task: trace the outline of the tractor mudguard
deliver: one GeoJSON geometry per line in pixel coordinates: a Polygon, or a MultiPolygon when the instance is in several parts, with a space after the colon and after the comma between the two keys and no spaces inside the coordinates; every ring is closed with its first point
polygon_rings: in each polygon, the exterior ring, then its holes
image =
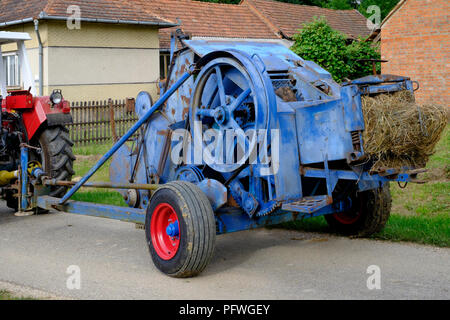
{"type": "MultiPolygon", "coordinates": [[[[21,109],[23,113],[23,121],[28,135],[28,139],[32,139],[40,127],[46,122],[48,126],[64,125],[73,122],[70,112],[69,102],[63,100],[60,104],[53,106],[48,96],[46,97],[34,97],[33,101],[33,105],[31,108],[21,109]]],[[[10,108],[7,103],[6,108],[12,110],[15,108],[10,108]]]]}

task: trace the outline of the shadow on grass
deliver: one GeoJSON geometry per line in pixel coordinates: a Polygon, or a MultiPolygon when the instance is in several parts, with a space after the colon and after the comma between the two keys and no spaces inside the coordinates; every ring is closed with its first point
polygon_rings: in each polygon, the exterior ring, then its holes
{"type": "MultiPolygon", "coordinates": [[[[446,214],[433,215],[405,216],[392,214],[385,228],[380,232],[371,236],[370,238],[382,240],[411,242],[436,246],[441,247],[450,247],[450,216],[446,214]]],[[[331,231],[328,226],[324,217],[316,217],[299,221],[285,223],[272,227],[306,232],[330,233],[331,231]]]]}

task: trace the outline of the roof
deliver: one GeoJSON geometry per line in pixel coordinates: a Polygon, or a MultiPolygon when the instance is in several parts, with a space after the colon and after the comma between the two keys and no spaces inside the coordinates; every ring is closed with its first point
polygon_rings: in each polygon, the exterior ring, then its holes
{"type": "MultiPolygon", "coordinates": [[[[300,5],[269,0],[244,0],[238,5],[203,2],[188,0],[162,0],[157,2],[155,12],[173,21],[178,21],[181,25],[181,29],[195,37],[214,37],[260,39],[292,38],[304,24],[312,21],[314,17],[325,17],[330,25],[335,29],[340,31],[350,38],[366,37],[370,35],[371,31],[367,26],[367,20],[358,10],[340,10],[328,9],[314,6],[300,5]]],[[[160,30],[160,48],[170,48],[170,35],[171,29],[160,30]]]]}
{"type": "MultiPolygon", "coordinates": [[[[324,16],[333,28],[342,32],[350,38],[365,37],[369,35],[371,31],[367,26],[367,19],[356,10],[336,10],[269,0],[242,0],[239,5],[231,4],[225,4],[187,0],[0,0],[2,8],[0,15],[0,26],[7,24],[27,22],[37,17],[44,19],[64,19],[68,17],[67,9],[71,4],[80,6],[83,21],[157,25],[161,27],[173,27],[178,23],[183,31],[195,37],[215,37],[253,39],[291,39],[305,23],[312,21],[314,17],[324,16]]],[[[176,27],[171,29],[160,29],[161,48],[170,48],[170,34],[176,27]]]]}
{"type": "Polygon", "coordinates": [[[176,25],[173,22],[154,13],[151,9],[146,0],[134,0],[132,1],[116,0],[19,0],[1,0],[0,24],[5,25],[24,22],[23,20],[30,21],[34,18],[47,19],[64,19],[73,14],[67,12],[69,6],[74,5],[79,6],[81,11],[81,21],[87,21],[113,23],[148,24],[167,27],[176,25]]]}
{"type": "Polygon", "coordinates": [[[367,26],[367,19],[357,10],[337,10],[312,6],[294,4],[270,0],[243,0],[241,5],[248,6],[254,10],[260,15],[266,18],[275,28],[279,28],[285,37],[292,38],[303,26],[303,24],[311,22],[314,17],[325,17],[331,27],[345,34],[351,38],[365,37],[370,35],[371,31],[367,26]]]}
{"type": "MultiPolygon", "coordinates": [[[[248,7],[240,5],[203,2],[186,0],[164,0],[155,2],[157,13],[171,20],[181,22],[181,29],[185,32],[197,37],[215,37],[238,38],[263,39],[279,39],[278,35],[252,11],[248,7]]],[[[177,28],[160,30],[160,47],[165,48],[170,47],[170,32],[177,28]]]]}

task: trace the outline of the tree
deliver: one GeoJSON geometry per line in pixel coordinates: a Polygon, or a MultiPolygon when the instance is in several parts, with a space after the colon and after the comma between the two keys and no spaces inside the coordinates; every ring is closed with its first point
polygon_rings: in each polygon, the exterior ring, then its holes
{"type": "Polygon", "coordinates": [[[372,14],[372,13],[367,10],[370,6],[375,5],[379,7],[380,9],[381,16],[381,20],[383,20],[389,13],[398,3],[401,0],[361,0],[361,2],[359,6],[358,5],[358,10],[365,16],[369,18],[372,14]]]}
{"type": "Polygon", "coordinates": [[[313,22],[304,25],[303,29],[298,32],[294,37],[295,44],[290,49],[303,58],[317,63],[322,67],[331,73],[334,79],[339,82],[346,78],[355,79],[372,73],[372,68],[371,64],[355,61],[359,59],[380,59],[380,54],[377,47],[373,47],[372,43],[363,41],[363,38],[358,41],[354,41],[348,45],[346,36],[338,31],[331,28],[325,18],[314,18],[313,22]]]}

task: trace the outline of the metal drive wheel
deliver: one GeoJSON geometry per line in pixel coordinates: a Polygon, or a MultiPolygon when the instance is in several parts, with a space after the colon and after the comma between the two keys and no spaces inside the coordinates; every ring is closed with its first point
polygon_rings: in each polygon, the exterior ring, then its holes
{"type": "Polygon", "coordinates": [[[205,194],[195,184],[179,181],[164,185],[154,193],[147,211],[145,225],[146,237],[152,259],[156,267],[162,272],[170,276],[180,278],[196,276],[205,269],[211,258],[215,247],[216,231],[215,217],[210,203],[205,194]]]}
{"type": "MultiPolygon", "coordinates": [[[[258,139],[248,130],[267,129],[268,107],[258,99],[258,94],[255,90],[256,86],[245,67],[236,59],[226,57],[214,59],[203,68],[197,78],[191,103],[190,126],[195,140],[195,124],[201,123],[202,134],[211,129],[215,129],[220,134],[215,142],[214,155],[209,159],[209,153],[203,154],[208,165],[215,170],[221,172],[231,172],[237,169],[247,160],[249,155],[255,148],[258,139]],[[233,133],[251,133],[244,139],[231,137],[233,133]]],[[[203,140],[204,148],[208,146],[203,140]]],[[[260,96],[265,94],[260,92],[260,96]]]]}

